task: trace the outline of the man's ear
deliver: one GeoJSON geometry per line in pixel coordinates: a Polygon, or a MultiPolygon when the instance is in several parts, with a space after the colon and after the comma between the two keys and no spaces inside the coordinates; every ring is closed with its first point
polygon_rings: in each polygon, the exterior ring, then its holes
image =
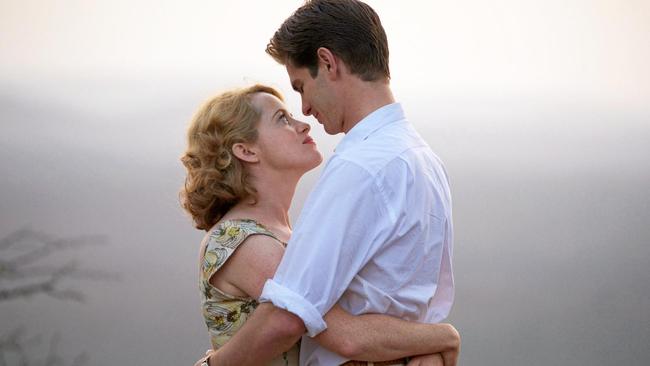
{"type": "Polygon", "coordinates": [[[244,143],[235,143],[232,147],[232,152],[235,157],[242,161],[250,163],[255,163],[259,162],[259,157],[254,148],[244,143]]]}
{"type": "MultiPolygon", "coordinates": [[[[329,49],[324,47],[317,48],[317,55],[319,64],[319,68],[323,68],[322,72],[323,71],[327,73],[328,77],[333,78],[337,78],[340,66],[338,63],[340,62],[339,58],[332,53],[329,49]]],[[[321,72],[321,70],[318,71],[321,72]]]]}

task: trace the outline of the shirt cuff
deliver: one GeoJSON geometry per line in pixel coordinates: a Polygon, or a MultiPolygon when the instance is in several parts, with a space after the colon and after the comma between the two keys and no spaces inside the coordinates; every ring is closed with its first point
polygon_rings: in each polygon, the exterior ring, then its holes
{"type": "Polygon", "coordinates": [[[313,337],[325,330],[327,326],[322,316],[313,304],[300,295],[277,283],[270,278],[265,284],[259,299],[260,302],[271,302],[275,306],[290,312],[301,318],[305,325],[309,336],[313,337]]]}

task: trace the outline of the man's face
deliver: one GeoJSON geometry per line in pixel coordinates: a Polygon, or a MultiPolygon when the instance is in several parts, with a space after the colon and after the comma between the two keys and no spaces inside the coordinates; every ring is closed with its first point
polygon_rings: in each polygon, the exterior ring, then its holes
{"type": "Polygon", "coordinates": [[[327,133],[333,135],[343,132],[343,123],[341,103],[337,103],[336,94],[331,82],[327,79],[324,69],[320,69],[316,78],[312,78],[307,67],[298,68],[293,66],[288,63],[286,67],[293,89],[301,95],[302,107],[302,111],[305,116],[313,115],[324,128],[327,133]]]}

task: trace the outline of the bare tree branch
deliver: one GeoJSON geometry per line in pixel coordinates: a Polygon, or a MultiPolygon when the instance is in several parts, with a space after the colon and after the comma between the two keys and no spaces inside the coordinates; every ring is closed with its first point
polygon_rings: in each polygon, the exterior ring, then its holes
{"type": "Polygon", "coordinates": [[[82,302],[85,298],[81,292],[73,289],[61,289],[61,283],[67,279],[102,280],[119,279],[116,275],[103,271],[80,268],[74,260],[59,265],[45,264],[39,263],[56,253],[72,249],[93,245],[101,245],[106,243],[106,238],[101,236],[82,236],[64,239],[56,238],[41,232],[25,228],[11,233],[0,240],[0,301],[6,301],[22,297],[30,297],[37,294],[44,294],[55,298],[82,302]]]}
{"type": "Polygon", "coordinates": [[[30,235],[31,230],[27,229],[28,228],[24,228],[15,231],[4,238],[0,239],[0,250],[8,249],[15,244],[20,242],[26,237],[30,235]]]}
{"type": "MultiPolygon", "coordinates": [[[[0,239],[0,302],[21,298],[27,298],[40,294],[63,300],[84,302],[84,294],[79,290],[68,287],[67,281],[73,279],[96,280],[119,280],[116,274],[98,270],[83,268],[74,260],[65,260],[60,256],[73,249],[96,245],[106,244],[106,238],[102,236],[82,236],[71,238],[56,238],[39,231],[24,228],[15,231],[0,239]]],[[[24,327],[20,327],[4,335],[0,333],[0,366],[64,366],[65,362],[58,352],[60,337],[58,333],[50,337],[45,358],[40,362],[34,361],[34,351],[40,349],[41,336],[27,337],[24,327]]],[[[88,354],[84,352],[76,356],[72,362],[71,366],[85,366],[89,360],[88,354]]]]}
{"type": "MultiPolygon", "coordinates": [[[[49,346],[44,360],[40,362],[35,360],[34,351],[40,349],[41,340],[40,336],[28,338],[23,327],[20,327],[0,338],[0,366],[16,365],[27,366],[65,366],[65,360],[59,355],[58,346],[61,338],[59,333],[55,333],[49,340],[49,346]],[[14,363],[8,363],[8,361],[14,361],[14,363]]],[[[83,352],[75,357],[70,366],[82,366],[87,364],[89,357],[87,353],[83,352]]]]}
{"type": "Polygon", "coordinates": [[[37,337],[27,338],[24,328],[20,327],[12,331],[8,334],[0,339],[0,355],[4,363],[6,363],[5,354],[13,355],[20,366],[29,366],[30,363],[26,349],[37,346],[40,341],[41,337],[37,337]]]}
{"type": "MultiPolygon", "coordinates": [[[[3,274],[0,269],[0,280],[6,280],[4,281],[32,278],[37,278],[47,276],[56,271],[61,266],[43,265],[33,265],[27,268],[14,269],[11,271],[6,270],[3,274]]],[[[71,279],[102,280],[118,280],[122,277],[114,273],[100,270],[81,268],[77,267],[74,272],[67,273],[67,277],[71,279]]],[[[66,263],[71,265],[71,262],[66,263]]]]}
{"type": "Polygon", "coordinates": [[[53,238],[41,232],[35,231],[27,230],[21,236],[22,241],[29,239],[38,245],[34,248],[30,248],[27,252],[13,258],[12,261],[17,266],[24,266],[30,264],[50,255],[55,252],[64,250],[92,245],[100,245],[105,243],[106,239],[101,236],[81,236],[76,238],[64,239],[59,239],[53,238]]]}

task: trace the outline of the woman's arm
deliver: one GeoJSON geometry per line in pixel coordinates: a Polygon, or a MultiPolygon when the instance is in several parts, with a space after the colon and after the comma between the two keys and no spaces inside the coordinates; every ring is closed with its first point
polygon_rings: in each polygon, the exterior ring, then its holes
{"type": "Polygon", "coordinates": [[[314,338],[320,345],[353,360],[378,361],[396,359],[408,356],[427,354],[441,353],[446,366],[455,366],[460,347],[460,335],[451,324],[425,324],[407,321],[386,315],[374,314],[368,314],[353,316],[337,305],[326,314],[325,319],[328,325],[327,329],[314,338]]]}

